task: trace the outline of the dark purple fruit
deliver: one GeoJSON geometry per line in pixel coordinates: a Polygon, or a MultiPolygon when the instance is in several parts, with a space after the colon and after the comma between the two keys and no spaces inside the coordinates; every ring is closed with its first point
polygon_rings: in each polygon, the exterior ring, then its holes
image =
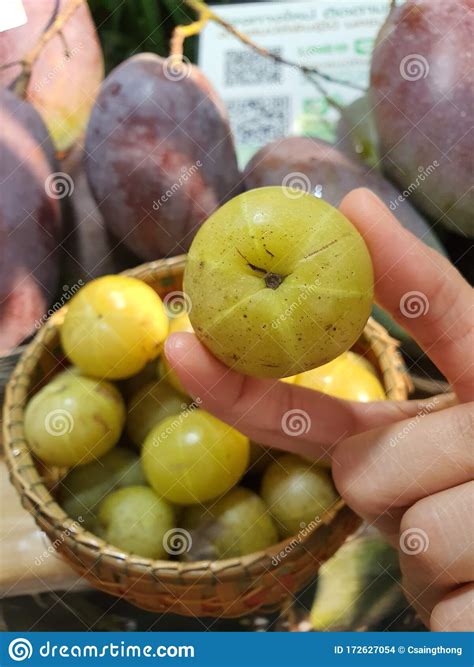
{"type": "Polygon", "coordinates": [[[409,0],[404,4],[393,10],[379,35],[372,59],[371,78],[371,95],[384,169],[391,179],[403,190],[410,189],[412,202],[433,220],[455,232],[474,235],[474,197],[472,193],[474,142],[474,75],[473,64],[474,0],[409,0]],[[429,169],[431,173],[424,178],[420,176],[429,169]]]}
{"type": "Polygon", "coordinates": [[[0,93],[0,326],[0,353],[9,352],[38,326],[56,292],[58,277],[57,247],[60,242],[61,232],[59,200],[48,195],[47,190],[55,185],[48,185],[53,169],[54,151],[48,132],[39,115],[29,103],[19,100],[14,94],[5,90],[0,93]]]}
{"type": "Polygon", "coordinates": [[[331,145],[319,139],[303,137],[289,137],[272,142],[260,149],[249,162],[244,171],[244,181],[246,189],[275,185],[284,185],[300,187],[313,192],[337,208],[345,195],[355,188],[365,187],[370,189],[381,198],[403,225],[432,247],[442,252],[442,247],[423,218],[410,204],[407,199],[400,196],[400,192],[378,173],[362,163],[347,156],[331,145]]]}
{"type": "Polygon", "coordinates": [[[217,208],[229,198],[239,183],[239,173],[231,134],[225,109],[203,74],[194,66],[163,59],[153,54],[140,54],[122,63],[105,80],[90,119],[86,139],[86,171],[91,188],[107,226],[114,237],[143,259],[148,260],[167,255],[175,255],[187,250],[199,226],[217,208]]]}

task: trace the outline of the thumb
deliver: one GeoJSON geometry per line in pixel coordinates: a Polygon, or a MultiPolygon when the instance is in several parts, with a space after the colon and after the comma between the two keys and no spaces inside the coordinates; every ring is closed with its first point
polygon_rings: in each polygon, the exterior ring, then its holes
{"type": "Polygon", "coordinates": [[[364,403],[342,400],[308,389],[279,381],[255,378],[238,373],[220,362],[199,342],[193,333],[172,334],[166,341],[165,352],[168,360],[191,397],[199,398],[202,407],[257,442],[314,458],[330,455],[332,447],[343,438],[425,412],[438,410],[455,401],[453,396],[446,395],[422,401],[393,402],[387,401],[364,403]]]}

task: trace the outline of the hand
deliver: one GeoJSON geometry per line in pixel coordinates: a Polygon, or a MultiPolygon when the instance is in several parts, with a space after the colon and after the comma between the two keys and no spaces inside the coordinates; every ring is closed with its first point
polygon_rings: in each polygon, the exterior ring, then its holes
{"type": "Polygon", "coordinates": [[[377,302],[409,331],[449,381],[454,393],[421,401],[359,403],[344,401],[284,383],[243,376],[221,364],[190,334],[174,334],[167,342],[166,355],[190,394],[201,399],[203,407],[258,442],[313,458],[331,457],[334,482],[341,495],[351,507],[371,524],[377,526],[399,550],[404,589],[408,598],[431,630],[474,630],[473,537],[473,408],[474,390],[472,290],[450,263],[403,228],[379,199],[366,189],[352,191],[341,204],[341,211],[353,222],[365,239],[374,263],[377,302]],[[291,409],[303,411],[307,417],[308,432],[300,436],[288,436],[282,428],[282,417],[291,409]],[[408,292],[416,292],[422,306],[420,317],[415,317],[402,306],[408,292]]]}

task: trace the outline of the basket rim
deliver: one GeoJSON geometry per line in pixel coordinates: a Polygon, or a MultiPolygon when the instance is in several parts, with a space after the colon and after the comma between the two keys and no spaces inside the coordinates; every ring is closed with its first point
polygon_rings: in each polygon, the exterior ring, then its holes
{"type": "MultiPolygon", "coordinates": [[[[42,347],[47,349],[47,343],[56,335],[59,324],[68,308],[66,304],[49,318],[25,347],[7,384],[3,409],[3,434],[5,457],[11,481],[22,498],[26,497],[34,511],[30,510],[38,524],[46,523],[59,533],[66,534],[74,540],[80,548],[115,561],[119,564],[160,573],[160,577],[175,577],[185,574],[189,584],[202,581],[204,571],[211,572],[222,581],[235,578],[235,567],[252,568],[252,576],[256,570],[267,570],[273,559],[283,552],[289,546],[298,553],[307,548],[318,529],[331,523],[339,513],[348,509],[343,499],[338,499],[328,511],[315,519],[314,524],[303,537],[298,533],[264,549],[245,556],[217,560],[181,561],[146,558],[121,550],[84,528],[75,520],[67,514],[51,494],[42,477],[29,447],[24,431],[23,416],[30,387],[23,379],[36,367],[37,359],[31,368],[27,368],[31,353],[42,347]],[[33,481],[28,481],[22,470],[29,470],[33,481]],[[19,434],[13,435],[13,428],[19,429],[19,434]],[[19,415],[13,416],[19,410],[19,415]]],[[[371,342],[378,341],[387,355],[391,355],[393,366],[390,370],[398,379],[391,398],[405,398],[411,386],[398,348],[399,342],[392,338],[382,326],[370,317],[362,334],[371,342]]],[[[120,273],[141,279],[155,272],[163,273],[164,269],[179,270],[185,266],[186,254],[143,264],[120,273]]],[[[385,386],[388,395],[390,390],[385,386]]]]}

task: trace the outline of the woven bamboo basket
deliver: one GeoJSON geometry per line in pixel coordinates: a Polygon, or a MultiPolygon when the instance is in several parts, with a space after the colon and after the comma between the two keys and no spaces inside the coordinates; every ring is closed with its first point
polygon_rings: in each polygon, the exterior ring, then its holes
{"type": "MultiPolygon", "coordinates": [[[[24,434],[24,409],[29,398],[61,368],[64,358],[59,342],[58,331],[66,309],[62,309],[49,319],[23,353],[8,383],[4,408],[4,447],[11,480],[20,495],[23,506],[30,512],[57,550],[75,570],[95,587],[115,596],[122,597],[142,608],[159,613],[170,612],[188,616],[211,617],[236,617],[260,610],[271,611],[281,607],[316,574],[320,565],[329,558],[360,524],[360,519],[341,501],[303,536],[288,539],[264,551],[233,559],[184,563],[176,561],[154,561],[123,552],[87,531],[66,515],[51,493],[51,479],[59,478],[61,471],[46,471],[31,455],[24,434]]],[[[409,382],[396,343],[379,324],[370,319],[355,349],[364,354],[377,368],[389,399],[403,399],[407,397],[409,382]]],[[[181,289],[185,256],[144,264],[126,273],[147,282],[163,297],[170,292],[181,289]]]]}

